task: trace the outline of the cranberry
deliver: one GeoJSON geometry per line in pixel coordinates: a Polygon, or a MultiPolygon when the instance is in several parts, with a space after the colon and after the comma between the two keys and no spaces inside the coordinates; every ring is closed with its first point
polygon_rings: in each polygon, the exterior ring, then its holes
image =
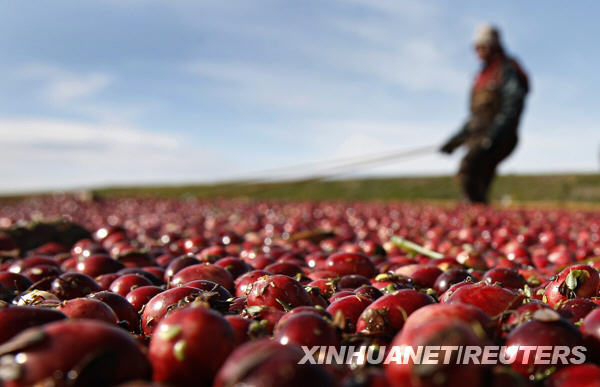
{"type": "Polygon", "coordinates": [[[597,308],[589,313],[587,315],[583,320],[580,328],[587,346],[591,352],[592,358],[595,362],[600,360],[600,309],[597,308]]]}
{"type": "Polygon", "coordinates": [[[158,276],[148,271],[141,268],[125,268],[118,271],[117,274],[120,274],[121,276],[133,274],[143,277],[150,281],[152,285],[157,286],[161,286],[163,283],[162,279],[162,275],[158,276]]]}
{"type": "Polygon", "coordinates": [[[337,285],[338,289],[355,289],[361,286],[366,285],[371,285],[369,278],[355,274],[350,275],[344,275],[337,281],[337,285]]]}
{"type": "Polygon", "coordinates": [[[193,302],[202,293],[197,289],[183,286],[170,289],[158,294],[148,301],[143,311],[141,324],[144,334],[148,335],[152,334],[156,326],[160,321],[164,317],[169,313],[178,308],[186,306],[193,302]]]}
{"type": "Polygon", "coordinates": [[[354,294],[361,296],[363,296],[371,299],[372,300],[376,300],[384,295],[383,294],[379,289],[378,289],[373,286],[367,285],[368,286],[363,286],[359,287],[354,290],[354,294]]]}
{"type": "Polygon", "coordinates": [[[229,322],[232,327],[234,331],[234,347],[237,347],[246,342],[250,340],[250,331],[252,323],[252,320],[243,317],[238,315],[225,315],[224,318],[229,322]]]}
{"type": "Polygon", "coordinates": [[[178,286],[196,280],[208,280],[219,284],[228,290],[233,290],[233,277],[228,271],[218,265],[206,264],[196,264],[184,268],[175,274],[171,281],[171,286],[178,286]]]}
{"type": "Polygon", "coordinates": [[[385,335],[394,334],[402,328],[406,320],[413,312],[422,307],[434,302],[433,298],[423,293],[410,289],[404,289],[384,296],[371,303],[361,314],[356,325],[356,331],[364,333],[385,335]]]}
{"type": "Polygon", "coordinates": [[[76,271],[80,273],[86,274],[92,277],[96,277],[103,274],[114,273],[124,268],[124,265],[118,261],[113,259],[106,255],[96,254],[83,259],[79,259],[75,268],[76,271]]]}
{"type": "Polygon", "coordinates": [[[14,273],[22,273],[28,269],[41,265],[52,266],[57,268],[61,265],[51,257],[38,255],[36,256],[31,256],[17,261],[11,265],[7,270],[14,273]]]}
{"type": "Polygon", "coordinates": [[[451,303],[461,302],[473,305],[478,307],[486,313],[492,318],[500,317],[505,311],[516,308],[524,299],[523,295],[517,294],[509,290],[498,286],[481,283],[469,284],[456,289],[448,298],[446,302],[451,303]]]}
{"type": "Polygon", "coordinates": [[[437,319],[457,319],[462,321],[472,327],[477,326],[483,330],[487,330],[490,325],[490,320],[489,316],[476,306],[460,303],[453,304],[433,304],[424,306],[414,311],[405,322],[403,330],[408,332],[419,328],[428,322],[437,319]]]}
{"type": "Polygon", "coordinates": [[[215,265],[221,266],[227,270],[231,273],[234,279],[251,270],[249,265],[245,262],[240,259],[233,257],[225,257],[215,262],[215,265]]]}
{"type": "Polygon", "coordinates": [[[577,298],[573,299],[570,299],[560,303],[557,305],[558,311],[562,317],[568,320],[573,323],[578,323],[582,321],[585,317],[585,316],[598,307],[596,303],[589,299],[581,298],[577,298]]]}
{"type": "Polygon", "coordinates": [[[249,272],[242,275],[235,280],[235,296],[240,297],[245,296],[249,290],[248,286],[256,281],[260,278],[269,275],[269,273],[265,271],[261,270],[254,270],[249,272]]]}
{"type": "Polygon", "coordinates": [[[310,305],[311,303],[310,297],[299,282],[289,277],[282,275],[274,275],[260,279],[252,284],[251,288],[247,295],[247,304],[250,306],[255,306],[266,305],[281,310],[291,309],[297,306],[310,305]]]}
{"type": "Polygon", "coordinates": [[[115,293],[107,291],[101,291],[87,296],[89,297],[103,302],[111,308],[115,313],[119,322],[126,322],[129,330],[135,332],[139,331],[140,319],[136,309],[131,305],[127,299],[115,293]]]}
{"type": "Polygon", "coordinates": [[[50,322],[61,320],[67,318],[64,314],[57,310],[53,309],[28,306],[16,306],[2,305],[0,308],[0,344],[5,342],[24,330],[31,327],[43,325],[50,322]]]}
{"type": "Polygon", "coordinates": [[[200,260],[192,256],[182,256],[171,260],[166,268],[164,276],[164,281],[169,284],[173,276],[178,272],[184,268],[190,266],[195,265],[200,263],[200,260]]]}
{"type": "MultiPolygon", "coordinates": [[[[509,333],[506,339],[506,347],[517,346],[562,346],[567,346],[571,349],[582,344],[581,335],[574,325],[561,318],[557,312],[550,310],[537,310],[533,315],[532,319],[517,326],[513,331],[509,333]]],[[[524,357],[525,355],[521,349],[515,355],[515,360],[511,365],[512,368],[523,376],[528,376],[543,372],[552,366],[559,367],[563,365],[560,361],[552,365],[539,362],[535,362],[535,356],[524,357]]]]}
{"type": "Polygon", "coordinates": [[[124,297],[132,290],[139,287],[146,286],[153,286],[152,282],[146,278],[140,275],[136,274],[127,274],[119,277],[112,282],[109,288],[110,291],[118,294],[124,297]]]}
{"type": "Polygon", "coordinates": [[[7,288],[17,291],[22,292],[29,288],[33,283],[32,281],[23,275],[11,272],[0,272],[0,283],[7,288]]]}
{"type": "Polygon", "coordinates": [[[526,280],[516,270],[507,268],[495,268],[487,271],[483,276],[482,280],[490,284],[498,284],[504,287],[511,289],[522,289],[526,284],[526,280]]]}
{"type": "Polygon", "coordinates": [[[466,270],[462,269],[451,269],[444,272],[437,277],[435,282],[433,288],[439,295],[443,293],[450,288],[451,285],[470,279],[473,282],[475,282],[474,277],[467,272],[466,270]]]}
{"type": "Polygon", "coordinates": [[[311,347],[320,345],[329,346],[335,346],[339,345],[339,339],[336,332],[331,323],[326,320],[322,317],[315,313],[309,312],[303,312],[294,314],[276,327],[276,332],[274,339],[285,345],[292,343],[297,345],[311,347]]]}
{"type": "Polygon", "coordinates": [[[400,268],[396,269],[395,274],[403,276],[410,278],[415,285],[420,288],[432,288],[434,285],[438,277],[443,273],[442,270],[435,266],[417,264],[401,266],[400,268]]]}
{"type": "Polygon", "coordinates": [[[373,277],[376,272],[375,265],[371,262],[367,256],[361,253],[335,253],[328,257],[325,263],[325,268],[339,275],[357,274],[369,278],[373,277]]]}
{"type": "Polygon", "coordinates": [[[77,386],[112,385],[135,379],[147,379],[150,375],[150,365],[133,338],[124,330],[94,320],[80,320],[78,321],[60,321],[29,329],[14,338],[6,344],[9,350],[2,353],[0,360],[0,374],[7,387],[45,384],[49,382],[55,385],[73,385],[77,386]]]}
{"type": "Polygon", "coordinates": [[[58,267],[51,265],[42,264],[38,265],[29,268],[23,271],[23,275],[24,275],[34,282],[34,283],[42,280],[46,278],[51,278],[56,277],[62,274],[62,270],[58,267]]]}
{"type": "Polygon", "coordinates": [[[163,319],[158,325],[150,343],[148,355],[153,367],[153,379],[160,382],[175,383],[182,385],[209,385],[223,363],[234,347],[234,331],[230,324],[218,313],[203,307],[190,307],[178,310],[163,319]]]}
{"type": "MultiPolygon", "coordinates": [[[[433,360],[432,364],[415,364],[411,361],[391,361],[385,367],[387,379],[390,385],[394,387],[420,385],[436,385],[438,380],[443,380],[443,386],[484,386],[487,367],[483,365],[473,363],[448,366],[443,364],[442,355],[437,358],[433,360]]],[[[486,340],[479,338],[470,326],[457,319],[442,319],[438,318],[424,323],[418,329],[408,330],[404,329],[393,339],[392,348],[400,348],[406,346],[415,350],[420,346],[475,346],[480,347],[486,344],[486,340]]]]}
{"type": "Polygon", "coordinates": [[[600,278],[597,271],[588,265],[573,265],[560,272],[556,279],[552,280],[546,288],[545,295],[548,303],[554,307],[561,301],[571,298],[579,297],[584,298],[596,296],[598,293],[598,288],[600,284],[600,278]]]}
{"type": "Polygon", "coordinates": [[[561,369],[552,374],[545,382],[545,387],[592,387],[597,386],[600,379],[600,366],[593,364],[579,364],[577,365],[571,365],[561,369]]]}
{"type": "Polygon", "coordinates": [[[304,355],[303,351],[295,345],[283,345],[277,342],[266,339],[261,339],[246,343],[234,350],[220,369],[214,382],[214,387],[223,387],[236,385],[271,386],[332,386],[336,384],[328,372],[320,365],[307,363],[299,364],[304,355]]]}
{"type": "Polygon", "coordinates": [[[111,273],[107,274],[104,274],[99,276],[95,278],[95,280],[102,289],[103,290],[109,290],[109,289],[111,285],[116,279],[120,277],[120,275],[115,273],[111,273]]]}
{"type": "Polygon", "coordinates": [[[327,309],[326,309],[334,318],[335,323],[345,332],[355,332],[358,320],[362,312],[371,304],[372,300],[365,297],[361,297],[356,295],[348,295],[350,296],[343,297],[331,303],[327,309]]]}
{"type": "Polygon", "coordinates": [[[277,274],[284,275],[295,278],[300,278],[304,275],[301,267],[295,264],[287,262],[275,262],[265,267],[264,270],[272,274],[277,274]]]}
{"type": "Polygon", "coordinates": [[[126,296],[127,301],[135,308],[137,312],[141,312],[143,307],[147,304],[148,301],[156,295],[164,291],[163,289],[155,286],[141,286],[130,291],[126,296]]]}
{"type": "Polygon", "coordinates": [[[52,281],[51,288],[51,292],[55,294],[59,298],[63,300],[81,297],[83,297],[91,293],[100,291],[103,289],[94,280],[94,279],[85,274],[79,273],[64,273],[52,281]]]}

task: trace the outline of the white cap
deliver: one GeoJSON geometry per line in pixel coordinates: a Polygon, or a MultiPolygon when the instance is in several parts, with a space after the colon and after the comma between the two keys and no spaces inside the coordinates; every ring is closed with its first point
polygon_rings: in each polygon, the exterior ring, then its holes
{"type": "Polygon", "coordinates": [[[494,46],[500,46],[500,34],[498,29],[494,26],[488,23],[484,23],[477,28],[473,37],[473,42],[475,45],[494,46]]]}

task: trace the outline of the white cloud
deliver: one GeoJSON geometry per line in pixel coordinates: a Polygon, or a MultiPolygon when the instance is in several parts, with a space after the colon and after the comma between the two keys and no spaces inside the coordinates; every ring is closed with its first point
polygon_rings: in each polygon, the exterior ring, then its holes
{"type": "Polygon", "coordinates": [[[166,133],[159,133],[132,127],[123,127],[74,121],[47,119],[0,119],[0,135],[3,139],[4,148],[0,155],[0,180],[5,182],[0,189],[3,193],[42,189],[63,189],[111,184],[129,184],[204,181],[218,179],[231,169],[231,162],[227,155],[216,149],[201,152],[182,138],[166,133]]]}
{"type": "Polygon", "coordinates": [[[44,64],[30,64],[18,71],[17,77],[24,79],[30,79],[41,83],[41,87],[40,94],[43,98],[52,103],[66,103],[74,100],[92,96],[105,89],[112,84],[114,80],[114,76],[110,74],[100,72],[78,73],[74,72],[55,66],[44,64]]]}

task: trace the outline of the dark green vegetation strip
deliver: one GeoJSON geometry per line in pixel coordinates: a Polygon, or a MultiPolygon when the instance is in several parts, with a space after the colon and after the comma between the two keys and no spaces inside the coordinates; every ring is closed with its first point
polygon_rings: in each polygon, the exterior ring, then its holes
{"type": "MultiPolygon", "coordinates": [[[[460,200],[460,194],[453,177],[449,176],[433,177],[371,178],[351,180],[289,182],[252,184],[237,184],[233,183],[212,185],[165,186],[129,187],[118,187],[95,190],[94,193],[102,197],[113,196],[165,196],[169,197],[234,198],[284,199],[299,200],[332,200],[337,199],[362,200],[460,200]]],[[[492,191],[492,199],[497,201],[509,199],[520,202],[526,201],[561,202],[600,202],[600,174],[579,174],[577,175],[509,175],[501,176],[495,181],[492,191]]]]}

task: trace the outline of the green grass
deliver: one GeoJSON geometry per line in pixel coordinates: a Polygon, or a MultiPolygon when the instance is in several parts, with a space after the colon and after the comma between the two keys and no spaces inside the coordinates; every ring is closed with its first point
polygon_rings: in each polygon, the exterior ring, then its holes
{"type": "MultiPolygon", "coordinates": [[[[335,199],[356,200],[427,200],[444,201],[460,199],[461,195],[453,177],[449,176],[427,177],[373,178],[327,181],[317,181],[241,184],[232,183],[212,185],[160,186],[130,187],[113,187],[94,190],[95,194],[101,197],[128,196],[154,196],[177,197],[277,199],[302,200],[331,200],[335,199]]],[[[507,175],[497,178],[492,189],[492,199],[497,201],[509,199],[516,202],[591,203],[600,203],[600,174],[570,174],[568,175],[507,175]]]]}

